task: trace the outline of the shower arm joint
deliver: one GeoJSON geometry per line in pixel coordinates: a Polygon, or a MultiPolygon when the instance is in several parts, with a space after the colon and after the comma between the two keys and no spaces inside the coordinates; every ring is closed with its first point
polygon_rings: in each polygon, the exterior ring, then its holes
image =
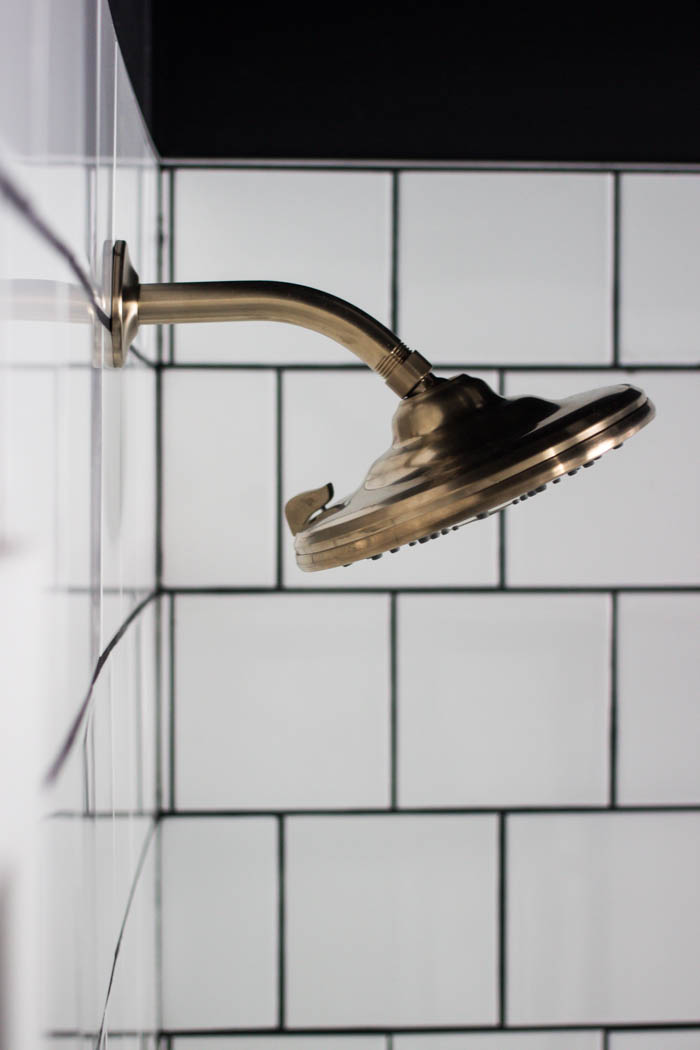
{"type": "Polygon", "coordinates": [[[410,350],[391,330],[357,307],[329,293],[305,286],[280,282],[260,281],[142,284],[130,260],[126,241],[117,241],[113,253],[112,290],[112,364],[116,367],[124,366],[130,345],[142,325],[255,320],[293,324],[324,335],[350,350],[375,371],[401,399],[435,383],[429,362],[418,352],[410,350]]]}

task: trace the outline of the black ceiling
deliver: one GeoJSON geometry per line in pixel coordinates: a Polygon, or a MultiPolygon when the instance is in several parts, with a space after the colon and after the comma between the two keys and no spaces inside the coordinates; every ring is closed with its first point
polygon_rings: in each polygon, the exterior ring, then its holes
{"type": "Polygon", "coordinates": [[[156,144],[163,157],[292,159],[637,162],[700,162],[700,67],[695,26],[670,7],[660,8],[652,21],[640,20],[641,4],[634,20],[579,5],[560,5],[564,13],[555,20],[524,5],[514,13],[496,3],[329,4],[323,15],[310,5],[293,7],[202,1],[196,5],[163,0],[110,0],[125,59],[156,144]]]}

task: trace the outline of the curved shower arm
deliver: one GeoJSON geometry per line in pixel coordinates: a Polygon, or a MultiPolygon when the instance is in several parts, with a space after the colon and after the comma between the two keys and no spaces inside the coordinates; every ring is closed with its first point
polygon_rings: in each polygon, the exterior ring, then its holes
{"type": "Polygon", "coordinates": [[[113,364],[118,367],[124,364],[128,349],[141,325],[259,320],[292,324],[320,333],[349,349],[385,380],[388,386],[403,399],[430,375],[431,364],[418,353],[405,346],[391,330],[357,307],[331,294],[301,285],[267,281],[141,284],[130,262],[126,242],[118,241],[114,247],[112,289],[112,334],[113,364]]]}

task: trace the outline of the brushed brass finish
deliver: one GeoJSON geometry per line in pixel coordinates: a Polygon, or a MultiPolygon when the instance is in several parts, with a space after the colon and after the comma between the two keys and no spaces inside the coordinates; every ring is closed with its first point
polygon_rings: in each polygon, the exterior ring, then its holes
{"type": "Polygon", "coordinates": [[[333,498],[334,490],[332,484],[328,483],[320,488],[304,492],[290,499],[285,506],[285,516],[291,532],[294,536],[303,529],[315,513],[325,507],[328,502],[333,498]]]}
{"type": "Polygon", "coordinates": [[[398,397],[405,397],[423,381],[428,385],[431,365],[422,355],[406,347],[391,330],[356,306],[326,292],[300,285],[266,281],[153,284],[140,285],[129,259],[126,242],[118,241],[114,249],[112,304],[112,326],[114,364],[123,364],[126,352],[141,325],[183,323],[261,320],[292,324],[323,334],[350,350],[381,376],[398,397]]]}
{"type": "Polygon", "coordinates": [[[138,275],[132,266],[126,242],[117,241],[113,251],[111,328],[112,342],[112,363],[115,368],[121,367],[125,364],[128,350],[136,335],[139,323],[138,316],[138,305],[140,285],[138,275]]]}
{"type": "Polygon", "coordinates": [[[555,402],[533,397],[504,398],[482,381],[462,374],[448,381],[434,376],[426,359],[406,347],[388,328],[358,308],[330,294],[304,286],[274,282],[226,282],[141,285],[123,241],[114,247],[112,287],[112,333],[114,365],[121,366],[140,325],[255,320],[284,322],[320,332],[349,349],[377,373],[402,400],[394,414],[392,445],[372,466],[362,484],[352,495],[328,507],[334,489],[331,483],[295,496],[285,506],[286,519],[295,539],[296,561],[304,571],[316,571],[348,564],[428,540],[541,492],[547,484],[594,462],[607,450],[617,447],[654,418],[654,407],[642,391],[630,385],[609,386],[555,402]]]}
{"type": "Polygon", "coordinates": [[[531,496],[562,476],[592,462],[636,433],[654,417],[654,407],[642,391],[628,384],[602,388],[556,402],[532,397],[505,398],[495,394],[485,382],[462,374],[448,381],[440,379],[429,389],[402,401],[393,415],[393,445],[374,463],[360,487],[349,497],[317,513],[294,538],[298,566],[311,572],[380,556],[408,543],[423,542],[466,522],[486,517],[515,501],[531,496]]]}

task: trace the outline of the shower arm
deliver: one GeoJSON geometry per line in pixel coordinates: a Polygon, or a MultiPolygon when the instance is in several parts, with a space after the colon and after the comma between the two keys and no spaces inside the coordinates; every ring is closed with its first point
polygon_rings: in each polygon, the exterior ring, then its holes
{"type": "Polygon", "coordinates": [[[401,399],[432,384],[431,364],[421,355],[405,346],[391,330],[357,307],[328,293],[301,285],[266,281],[141,284],[129,258],[126,242],[117,241],[113,251],[111,328],[113,363],[114,367],[123,367],[130,347],[141,325],[184,323],[260,320],[292,324],[323,334],[353,352],[383,379],[401,399]]]}

